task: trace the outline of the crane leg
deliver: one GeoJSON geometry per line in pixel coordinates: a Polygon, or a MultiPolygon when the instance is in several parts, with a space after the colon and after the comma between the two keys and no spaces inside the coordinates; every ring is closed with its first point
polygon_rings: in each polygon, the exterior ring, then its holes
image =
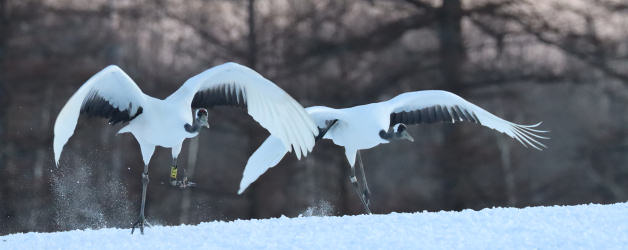
{"type": "Polygon", "coordinates": [[[370,204],[370,201],[371,193],[367,183],[367,180],[365,176],[364,166],[361,157],[360,149],[357,152],[357,160],[359,165],[359,169],[361,177],[362,184],[363,186],[362,191],[367,208],[370,204]]]}
{"type": "Polygon", "coordinates": [[[360,199],[363,205],[364,205],[365,211],[369,214],[371,214],[371,212],[367,203],[364,198],[365,198],[360,191],[357,179],[355,173],[355,167],[353,166],[351,166],[351,171],[350,180],[352,184],[354,190],[360,199]]]}
{"type": "Polygon", "coordinates": [[[143,234],[144,228],[145,225],[149,227],[151,226],[145,219],[145,215],[144,213],[145,209],[146,197],[147,187],[149,182],[148,171],[148,165],[144,165],[144,170],[142,174],[142,192],[141,205],[140,214],[138,220],[133,224],[131,234],[133,234],[135,228],[137,225],[140,229],[141,234],[143,234]]]}
{"type": "Polygon", "coordinates": [[[177,177],[178,173],[177,162],[177,158],[173,158],[170,171],[170,184],[173,186],[177,186],[177,177]]]}
{"type": "Polygon", "coordinates": [[[189,181],[187,176],[185,175],[185,171],[183,167],[181,170],[182,174],[180,175],[182,176],[181,180],[177,180],[178,173],[177,158],[173,158],[171,166],[170,177],[170,182],[171,186],[173,186],[181,188],[185,188],[192,187],[196,186],[196,183],[189,181]]]}

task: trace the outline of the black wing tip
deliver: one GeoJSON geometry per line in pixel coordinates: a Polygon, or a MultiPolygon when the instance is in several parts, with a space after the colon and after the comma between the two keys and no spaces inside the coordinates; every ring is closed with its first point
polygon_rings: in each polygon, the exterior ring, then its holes
{"type": "Polygon", "coordinates": [[[458,104],[451,107],[443,105],[434,105],[420,109],[409,111],[394,112],[390,114],[390,126],[394,126],[395,124],[402,123],[408,125],[419,124],[423,123],[428,124],[440,122],[451,123],[462,121],[466,121],[479,124],[480,120],[474,112],[461,108],[458,104]]]}
{"type": "Polygon", "coordinates": [[[195,95],[192,102],[192,109],[201,108],[211,108],[215,106],[232,106],[240,108],[246,110],[247,108],[247,102],[246,102],[244,89],[238,87],[233,83],[224,83],[226,84],[221,84],[209,89],[198,91],[195,95]]]}
{"type": "Polygon", "coordinates": [[[121,110],[115,107],[109,103],[106,99],[99,95],[97,91],[93,91],[88,94],[81,107],[80,113],[85,114],[89,117],[100,117],[109,119],[108,123],[111,125],[124,122],[129,122],[137,117],[144,112],[141,106],[137,108],[137,110],[134,115],[130,116],[130,110],[132,109],[132,105],[129,102],[129,108],[121,110]]]}

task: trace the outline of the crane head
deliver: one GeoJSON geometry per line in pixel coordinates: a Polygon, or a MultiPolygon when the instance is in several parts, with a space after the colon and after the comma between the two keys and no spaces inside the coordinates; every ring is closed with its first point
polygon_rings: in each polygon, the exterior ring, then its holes
{"type": "Polygon", "coordinates": [[[404,139],[409,141],[413,143],[414,139],[408,132],[407,127],[406,125],[402,123],[398,123],[393,127],[393,131],[394,135],[393,138],[400,139],[398,140],[404,139]]]}
{"type": "Polygon", "coordinates": [[[210,127],[208,121],[208,113],[207,109],[203,108],[200,108],[195,111],[195,120],[200,126],[208,128],[210,127]]]}

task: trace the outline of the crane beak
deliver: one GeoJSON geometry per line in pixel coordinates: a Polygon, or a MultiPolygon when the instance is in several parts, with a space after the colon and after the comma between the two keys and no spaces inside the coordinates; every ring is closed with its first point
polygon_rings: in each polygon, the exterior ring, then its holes
{"type": "Polygon", "coordinates": [[[195,120],[195,124],[196,123],[201,127],[209,128],[210,127],[208,121],[207,117],[205,116],[203,116],[198,118],[195,120]]]}
{"type": "Polygon", "coordinates": [[[407,132],[407,130],[403,131],[401,134],[401,138],[404,139],[405,139],[411,142],[414,142],[414,138],[407,132]]]}

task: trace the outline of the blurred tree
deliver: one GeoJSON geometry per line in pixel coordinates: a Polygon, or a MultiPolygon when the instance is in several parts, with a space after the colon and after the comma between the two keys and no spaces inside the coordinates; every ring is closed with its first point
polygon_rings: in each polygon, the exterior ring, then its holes
{"type": "MultiPolygon", "coordinates": [[[[4,65],[4,59],[5,57],[8,37],[10,37],[9,30],[9,20],[7,6],[7,0],[0,0],[0,142],[6,142],[6,138],[4,138],[5,128],[6,127],[5,123],[6,119],[5,115],[6,111],[5,110],[8,104],[8,96],[6,92],[5,81],[6,71],[4,65]]],[[[4,160],[5,156],[4,147],[0,150],[0,168],[4,167],[4,160]]]]}
{"type": "MultiPolygon", "coordinates": [[[[377,212],[432,210],[595,202],[615,202],[627,199],[624,191],[628,186],[627,135],[624,128],[628,98],[626,4],[617,1],[581,0],[522,1],[502,0],[446,1],[410,0],[381,1],[223,0],[149,0],[133,1],[99,0],[87,2],[68,0],[32,1],[0,0],[0,196],[0,234],[28,230],[49,230],[109,226],[129,226],[139,194],[139,174],[141,163],[135,140],[127,136],[114,136],[119,127],[107,127],[99,120],[80,119],[75,135],[67,145],[59,169],[54,169],[51,148],[54,115],[83,82],[107,64],[120,64],[146,93],[163,98],[179,87],[185,79],[211,66],[230,60],[246,64],[278,84],[305,106],[322,105],[343,107],[385,100],[407,90],[442,89],[453,91],[494,113],[517,123],[544,120],[552,132],[549,150],[541,152],[523,149],[510,139],[474,125],[439,125],[411,128],[417,142],[389,144],[368,151],[364,159],[373,195],[373,210],[377,212]],[[24,212],[22,208],[33,206],[36,210],[24,212]]],[[[207,220],[297,215],[315,206],[331,209],[313,209],[328,214],[360,214],[361,208],[347,181],[347,165],[342,150],[328,142],[320,142],[311,156],[298,162],[291,155],[261,177],[242,197],[235,194],[247,158],[268,134],[243,112],[228,109],[212,110],[212,129],[186,144],[180,160],[200,187],[183,191],[166,186],[169,152],[159,150],[152,161],[150,197],[157,197],[148,206],[148,217],[163,224],[194,223],[207,220]]]]}

